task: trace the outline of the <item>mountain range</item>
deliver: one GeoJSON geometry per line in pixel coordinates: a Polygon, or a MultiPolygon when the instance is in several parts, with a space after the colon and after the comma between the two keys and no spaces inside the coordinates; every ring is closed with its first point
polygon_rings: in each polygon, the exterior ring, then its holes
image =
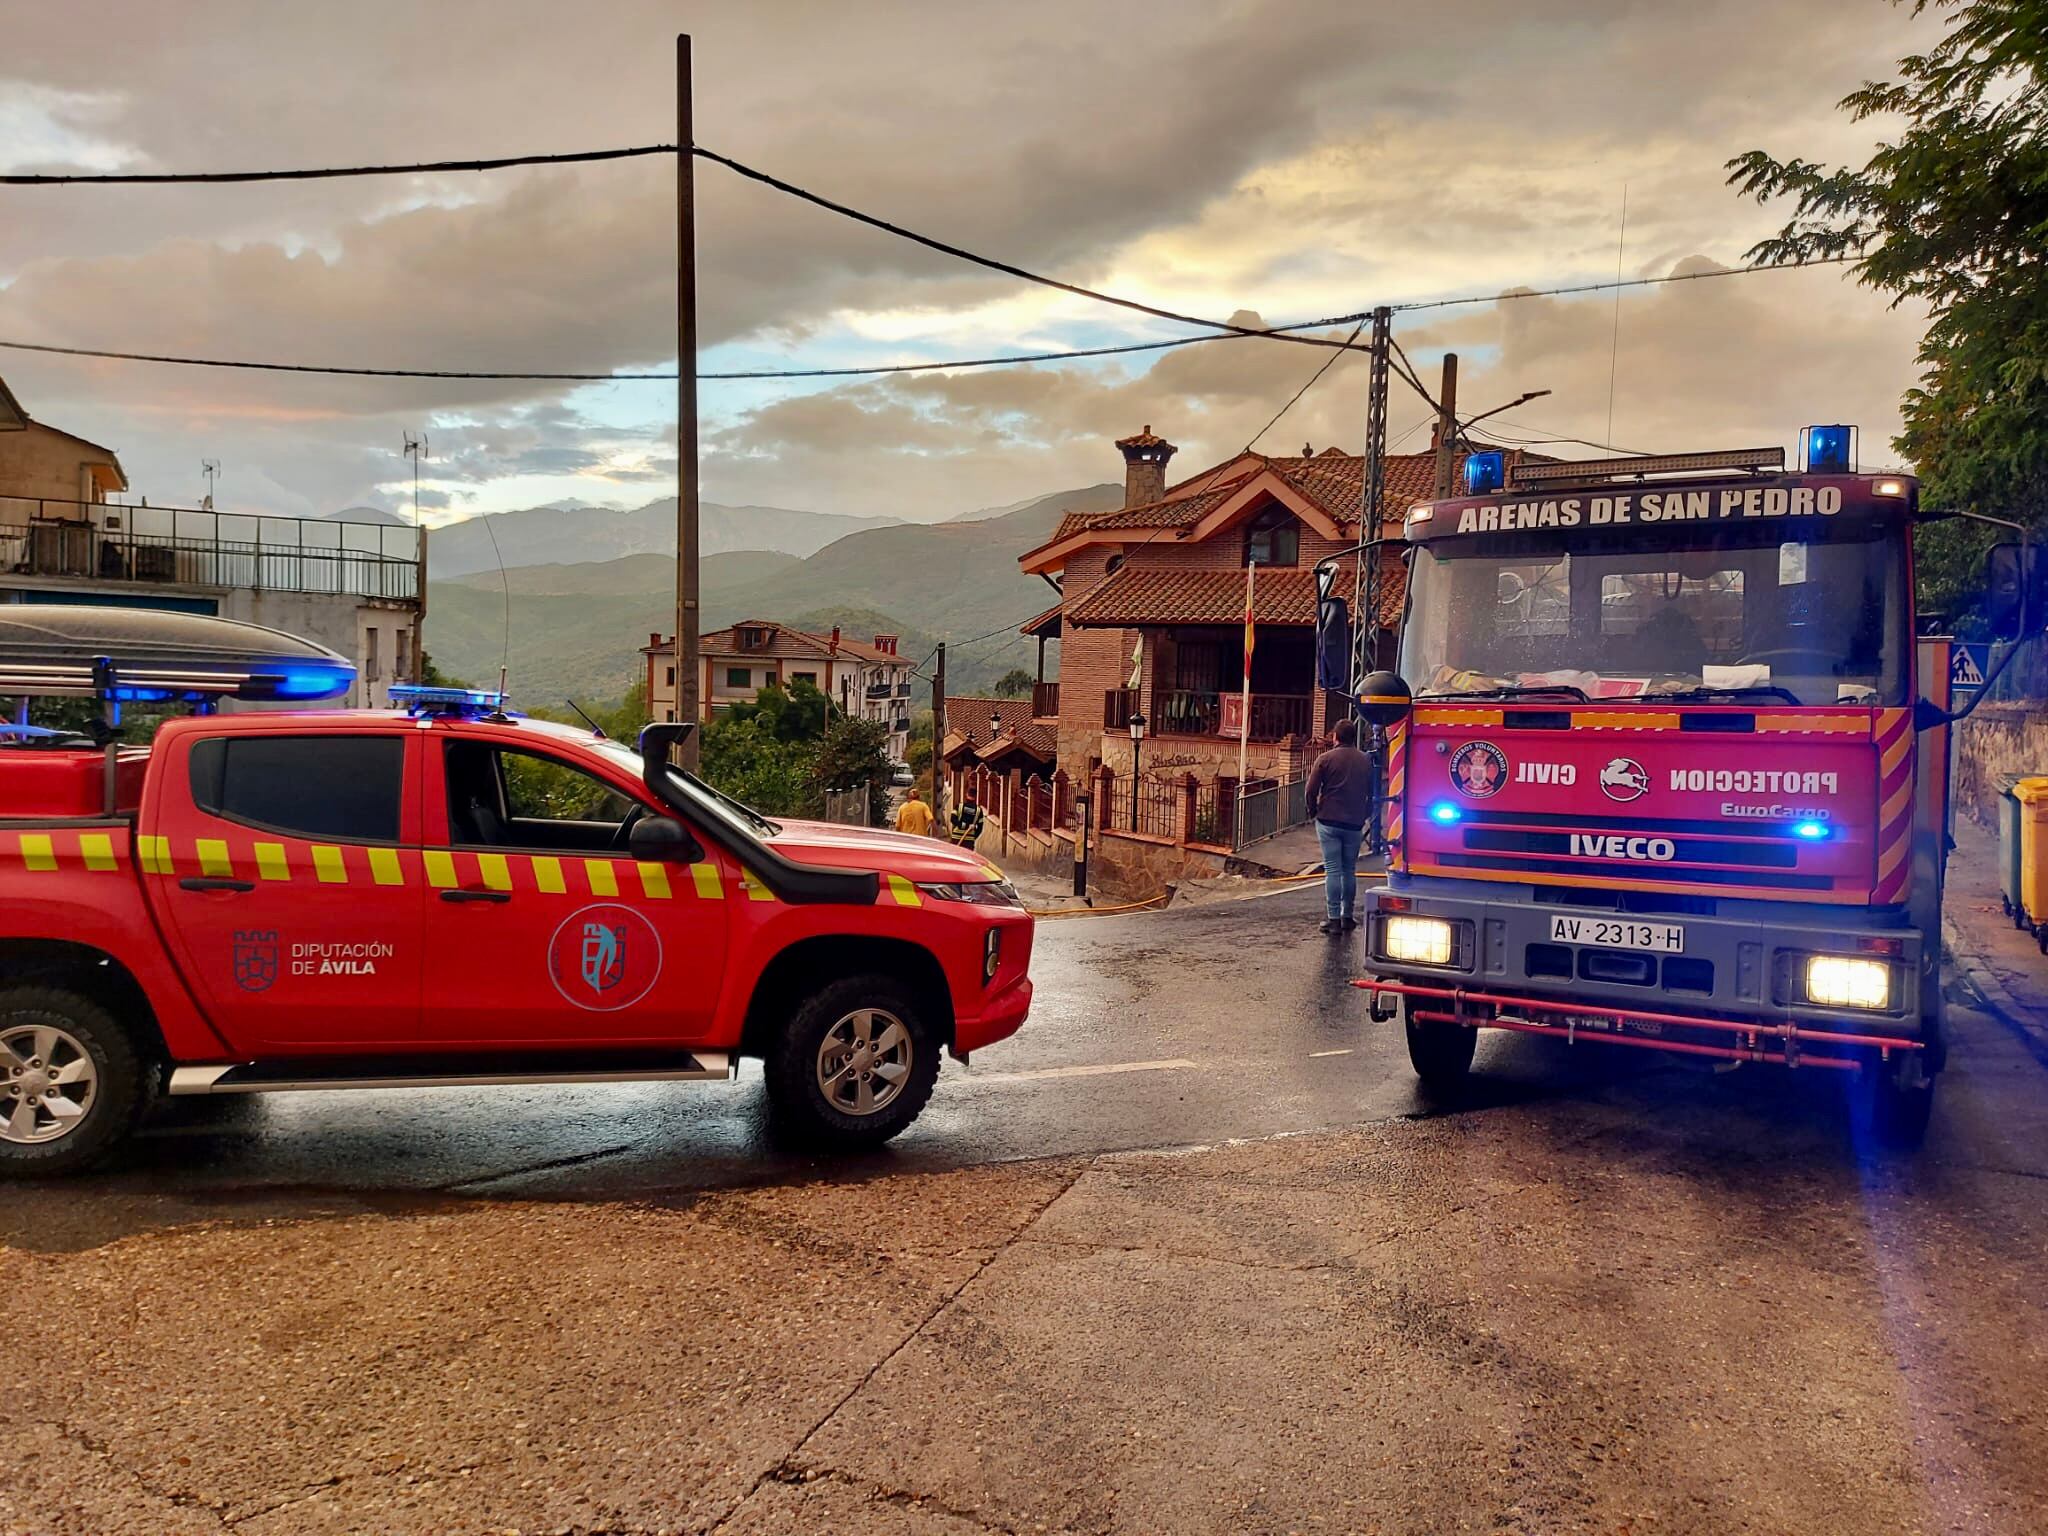
{"type": "MultiPolygon", "coordinates": [[[[956,693],[985,688],[1014,666],[1032,667],[1036,643],[1014,633],[1014,626],[1056,600],[1046,583],[1018,572],[1016,557],[1045,540],[1064,512],[1103,510],[1122,504],[1122,486],[1104,483],[929,524],[887,523],[785,511],[783,515],[858,524],[857,529],[802,555],[779,549],[726,549],[706,554],[700,569],[701,626],[708,632],[747,618],[774,619],[823,632],[836,622],[850,638],[897,632],[905,652],[921,658],[941,639],[961,648],[949,654],[949,685],[956,693]],[[972,646],[960,642],[999,632],[972,646]]],[[[652,633],[674,630],[673,561],[666,546],[594,560],[531,560],[515,565],[510,549],[502,583],[495,564],[430,581],[426,638],[438,666],[475,683],[494,678],[507,655],[514,697],[541,704],[565,697],[616,699],[641,673],[640,649],[652,633]]],[[[445,529],[435,532],[430,557],[439,570],[445,529]]]]}
{"type": "MultiPolygon", "coordinates": [[[[429,541],[429,579],[496,571],[501,561],[507,569],[538,564],[599,562],[639,554],[672,555],[675,547],[676,499],[670,496],[630,510],[570,504],[479,516],[433,529],[429,541]]],[[[742,550],[764,550],[796,556],[807,556],[850,534],[892,525],[896,519],[876,519],[762,506],[730,506],[705,502],[700,509],[700,545],[704,555],[742,550]]]]}

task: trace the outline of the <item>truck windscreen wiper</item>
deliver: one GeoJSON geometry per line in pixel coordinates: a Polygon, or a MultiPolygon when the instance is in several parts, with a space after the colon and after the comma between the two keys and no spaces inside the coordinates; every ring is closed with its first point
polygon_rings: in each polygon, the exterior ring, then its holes
{"type": "Polygon", "coordinates": [[[1634,696],[1641,700],[1671,701],[1717,699],[1736,699],[1748,697],[1776,697],[1796,706],[1806,703],[1798,695],[1781,686],[1769,684],[1754,684],[1737,686],[1699,686],[1690,688],[1646,693],[1634,696]]]}
{"type": "Polygon", "coordinates": [[[1473,699],[1501,699],[1562,694],[1573,698],[1582,703],[1591,702],[1588,695],[1578,686],[1558,683],[1507,685],[1485,689],[1415,695],[1416,701],[1445,702],[1473,699]]]}

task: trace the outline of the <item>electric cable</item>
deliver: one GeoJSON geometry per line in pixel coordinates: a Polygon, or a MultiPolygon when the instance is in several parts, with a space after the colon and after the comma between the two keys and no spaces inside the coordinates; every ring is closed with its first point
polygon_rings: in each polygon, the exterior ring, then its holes
{"type": "Polygon", "coordinates": [[[60,185],[160,185],[242,183],[486,171],[522,166],[597,162],[675,153],[675,144],[669,143],[586,151],[530,154],[478,159],[414,163],[218,172],[0,173],[0,185],[37,186],[60,185]]]}

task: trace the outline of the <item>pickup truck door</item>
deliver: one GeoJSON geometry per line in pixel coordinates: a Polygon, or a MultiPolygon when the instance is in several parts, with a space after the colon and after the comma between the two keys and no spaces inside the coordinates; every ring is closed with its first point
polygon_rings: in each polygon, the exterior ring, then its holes
{"type": "Polygon", "coordinates": [[[223,1039],[250,1056],[416,1048],[421,997],[421,913],[426,903],[418,829],[421,744],[404,731],[294,731],[282,720],[276,730],[240,729],[178,741],[136,841],[146,887],[186,977],[223,1039]]]}
{"type": "Polygon", "coordinates": [[[625,848],[632,813],[656,814],[639,794],[546,747],[439,729],[428,740],[426,940],[430,957],[423,984],[423,1032],[435,1046],[504,1049],[707,1043],[724,973],[728,909],[739,888],[735,873],[706,852],[702,863],[638,864],[625,848]]]}

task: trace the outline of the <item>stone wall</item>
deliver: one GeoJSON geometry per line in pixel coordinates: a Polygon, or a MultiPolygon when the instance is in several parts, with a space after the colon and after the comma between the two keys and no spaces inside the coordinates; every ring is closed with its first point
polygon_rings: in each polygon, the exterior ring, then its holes
{"type": "Polygon", "coordinates": [[[1998,792],[2007,775],[2048,775],[2048,703],[1988,700],[1956,728],[1952,748],[1952,787],[1955,811],[1990,827],[1996,827],[1998,792]]]}

